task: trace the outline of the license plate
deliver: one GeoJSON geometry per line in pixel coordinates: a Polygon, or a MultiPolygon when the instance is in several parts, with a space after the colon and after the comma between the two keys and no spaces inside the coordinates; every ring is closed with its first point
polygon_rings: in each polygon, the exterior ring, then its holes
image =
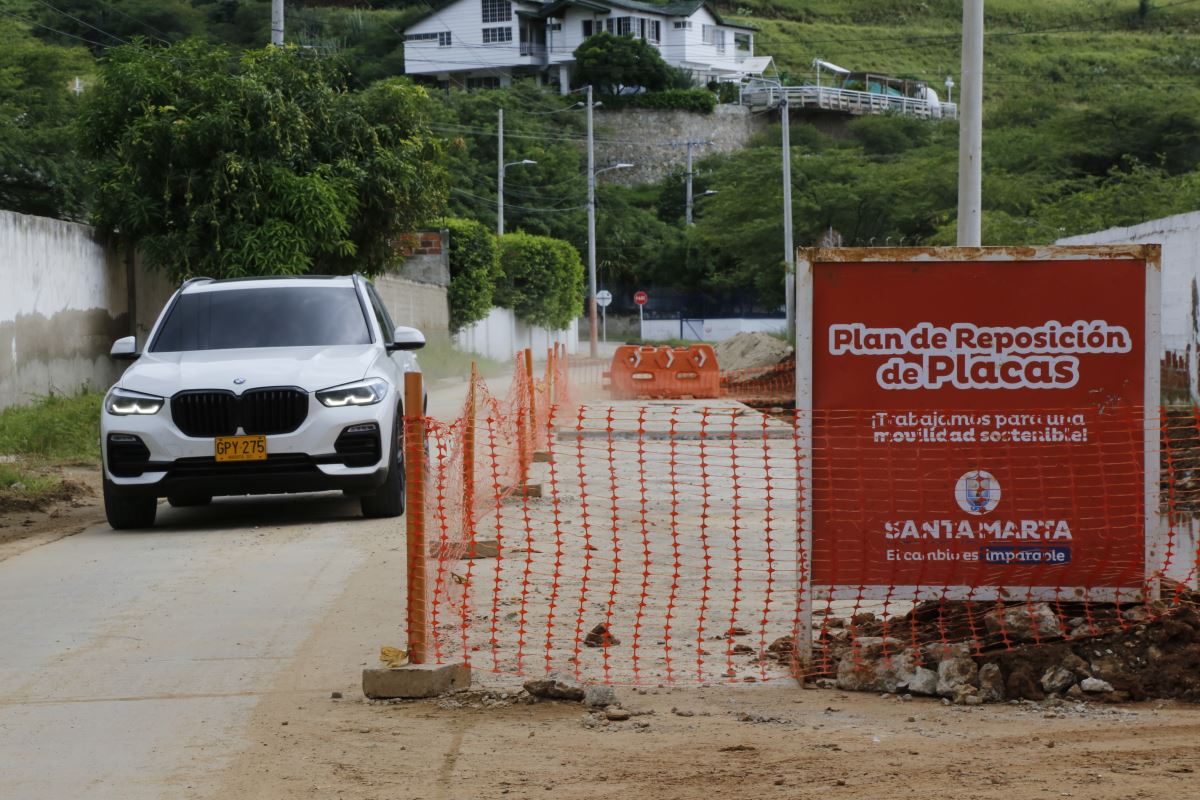
{"type": "Polygon", "coordinates": [[[215,460],[219,462],[226,461],[266,460],[267,456],[266,436],[260,435],[254,436],[241,436],[219,437],[215,438],[215,460]]]}

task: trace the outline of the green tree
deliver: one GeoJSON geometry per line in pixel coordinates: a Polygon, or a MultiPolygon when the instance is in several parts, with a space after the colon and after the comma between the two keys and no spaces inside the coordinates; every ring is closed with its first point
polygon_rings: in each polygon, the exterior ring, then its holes
{"type": "Polygon", "coordinates": [[[83,214],[82,165],[77,155],[72,127],[79,103],[71,88],[74,77],[89,79],[92,67],[85,49],[50,46],[34,38],[26,28],[10,18],[0,16],[0,207],[18,212],[53,217],[78,218],[83,214]]]}
{"type": "Polygon", "coordinates": [[[500,237],[500,258],[502,278],[496,285],[495,300],[498,305],[509,308],[520,318],[529,323],[555,329],[566,328],[583,311],[584,270],[577,250],[565,241],[522,233],[512,233],[500,237]]]}
{"type": "Polygon", "coordinates": [[[446,219],[443,224],[449,229],[450,245],[450,256],[449,260],[451,279],[449,290],[450,328],[456,331],[484,318],[493,306],[493,295],[496,282],[501,276],[499,253],[496,238],[486,226],[471,219],[446,219]]]}
{"type": "Polygon", "coordinates": [[[574,52],[576,63],[574,81],[576,86],[593,85],[600,93],[614,95],[626,87],[640,87],[650,91],[662,91],[672,84],[674,75],[655,47],[644,40],[630,36],[615,36],[605,31],[586,39],[574,52]]]}
{"type": "Polygon", "coordinates": [[[424,90],[399,79],[380,82],[359,93],[350,92],[334,63],[293,48],[268,48],[235,55],[226,48],[192,40],[162,50],[140,45],[109,49],[99,85],[85,105],[81,127],[84,153],[92,160],[90,175],[95,195],[94,216],[99,227],[138,243],[151,265],[168,270],[175,279],[203,273],[214,277],[271,274],[379,272],[396,260],[390,239],[438,214],[444,202],[446,181],[440,145],[427,128],[428,99],[424,90]]]}

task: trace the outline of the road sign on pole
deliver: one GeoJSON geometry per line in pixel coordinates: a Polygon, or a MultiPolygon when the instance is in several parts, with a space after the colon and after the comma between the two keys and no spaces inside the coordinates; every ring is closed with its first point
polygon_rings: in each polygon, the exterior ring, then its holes
{"type": "Polygon", "coordinates": [[[601,290],[596,295],[596,302],[599,307],[604,308],[611,304],[613,296],[609,290],[601,290]]]}
{"type": "Polygon", "coordinates": [[[644,321],[643,310],[645,305],[648,301],[648,294],[644,291],[637,291],[634,295],[634,303],[638,306],[639,316],[639,340],[644,340],[644,321]]]}

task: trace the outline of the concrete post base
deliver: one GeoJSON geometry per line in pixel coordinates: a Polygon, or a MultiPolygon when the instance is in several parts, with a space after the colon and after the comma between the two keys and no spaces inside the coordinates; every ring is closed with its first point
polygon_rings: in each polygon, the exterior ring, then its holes
{"type": "Polygon", "coordinates": [[[363,691],[366,697],[373,699],[427,698],[441,695],[452,691],[470,687],[470,668],[462,664],[449,664],[437,665],[408,665],[395,669],[363,669],[363,691]]]}

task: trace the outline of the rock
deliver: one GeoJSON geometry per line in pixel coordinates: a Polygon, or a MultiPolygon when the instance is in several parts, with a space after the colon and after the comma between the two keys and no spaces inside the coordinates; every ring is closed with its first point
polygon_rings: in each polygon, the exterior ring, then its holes
{"type": "Polygon", "coordinates": [[[925,662],[936,665],[946,660],[971,657],[971,646],[965,642],[946,643],[941,641],[929,644],[923,645],[921,649],[925,662]]]}
{"type": "Polygon", "coordinates": [[[1150,609],[1143,605],[1138,605],[1126,609],[1121,612],[1121,616],[1124,620],[1135,623],[1140,623],[1151,619],[1152,615],[1150,609]]]}
{"type": "Polygon", "coordinates": [[[556,673],[552,673],[542,678],[532,679],[524,682],[523,687],[530,696],[545,699],[580,701],[584,699],[585,691],[572,677],[556,673]]]}
{"type": "Polygon", "coordinates": [[[343,693],[338,691],[333,691],[331,694],[331,699],[343,699],[343,693]]]}
{"type": "Polygon", "coordinates": [[[913,677],[909,679],[906,688],[910,693],[927,696],[934,696],[937,692],[937,683],[938,677],[937,673],[932,670],[922,667],[918,667],[914,670],[913,677]]]}
{"type": "Polygon", "coordinates": [[[978,667],[972,658],[955,658],[942,661],[938,666],[936,691],[939,696],[946,697],[953,697],[956,690],[961,686],[974,684],[978,678],[978,667]]]}
{"type": "Polygon", "coordinates": [[[1044,691],[1049,694],[1053,694],[1067,689],[1076,683],[1076,678],[1072,671],[1061,666],[1054,666],[1046,670],[1040,681],[1041,686],[1044,691]]]}
{"type": "Polygon", "coordinates": [[[1080,701],[1086,699],[1086,695],[1080,685],[1076,684],[1070,687],[1065,694],[1065,697],[1071,700],[1080,701]]]}
{"type": "Polygon", "coordinates": [[[605,713],[605,717],[610,721],[625,721],[631,718],[631,714],[628,710],[618,707],[609,707],[605,713]]]}
{"type": "Polygon", "coordinates": [[[956,705],[980,705],[984,702],[978,694],[978,690],[973,686],[964,684],[955,688],[952,698],[952,702],[956,705]]]}
{"type": "Polygon", "coordinates": [[[995,609],[984,615],[984,624],[989,634],[1006,637],[1008,640],[1018,642],[1037,641],[1060,638],[1063,633],[1059,619],[1047,603],[1032,603],[1005,607],[1001,609],[995,609]]]}
{"type": "Polygon", "coordinates": [[[587,686],[584,690],[582,701],[585,706],[593,708],[601,708],[613,705],[619,705],[614,688],[612,686],[597,684],[587,686]]]}
{"type": "Polygon", "coordinates": [[[850,691],[871,691],[893,693],[910,683],[919,662],[919,653],[914,649],[898,649],[899,641],[894,639],[883,640],[876,637],[863,637],[858,643],[867,643],[857,651],[848,652],[839,663],[837,673],[837,688],[850,691]]]}
{"type": "Polygon", "coordinates": [[[999,664],[989,663],[980,668],[978,673],[979,697],[983,703],[1003,703],[1006,698],[1004,679],[999,664]]]}
{"type": "Polygon", "coordinates": [[[1083,692],[1092,693],[1109,693],[1114,691],[1114,687],[1106,681],[1101,679],[1089,677],[1082,680],[1079,685],[1083,692]]]}
{"type": "Polygon", "coordinates": [[[1020,664],[1013,668],[1006,681],[1006,695],[1014,700],[1023,700],[1042,701],[1045,696],[1034,676],[1032,669],[1028,664],[1020,664]]]}
{"type": "Polygon", "coordinates": [[[852,615],[850,622],[852,626],[861,626],[876,621],[876,615],[872,612],[864,612],[852,615]]]}
{"type": "Polygon", "coordinates": [[[612,634],[605,623],[598,623],[585,637],[584,642],[585,646],[592,647],[606,647],[620,645],[620,640],[612,634]]]}

